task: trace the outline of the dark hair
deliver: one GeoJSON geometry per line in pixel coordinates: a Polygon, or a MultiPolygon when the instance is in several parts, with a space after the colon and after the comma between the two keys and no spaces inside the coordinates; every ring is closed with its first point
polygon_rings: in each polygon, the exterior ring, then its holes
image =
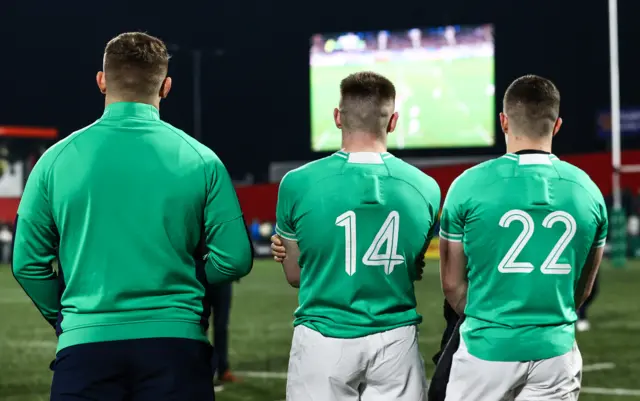
{"type": "Polygon", "coordinates": [[[504,111],[510,122],[520,132],[531,137],[550,135],[559,116],[560,94],[555,85],[549,79],[534,75],[526,75],[515,80],[507,89],[503,98],[504,111]]]}
{"type": "Polygon", "coordinates": [[[104,55],[104,68],[108,89],[125,96],[136,98],[157,95],[168,72],[169,57],[166,46],[161,40],[145,33],[137,32],[121,33],[107,43],[104,55]]]}
{"type": "Polygon", "coordinates": [[[390,118],[393,113],[396,93],[393,83],[382,75],[372,72],[359,72],[350,75],[342,80],[340,86],[340,92],[341,96],[340,103],[341,122],[346,131],[358,131],[382,135],[386,134],[386,128],[390,118]]]}

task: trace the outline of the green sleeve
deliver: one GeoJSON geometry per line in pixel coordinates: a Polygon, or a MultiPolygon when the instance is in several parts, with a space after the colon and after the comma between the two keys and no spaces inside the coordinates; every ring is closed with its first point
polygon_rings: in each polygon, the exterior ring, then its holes
{"type": "Polygon", "coordinates": [[[427,201],[432,224],[429,232],[427,240],[427,244],[430,242],[434,235],[438,220],[439,210],[440,212],[441,194],[440,188],[435,180],[431,179],[431,183],[428,186],[428,190],[425,195],[427,201]]]}
{"type": "Polygon", "coordinates": [[[276,211],[276,233],[286,240],[297,241],[295,226],[293,219],[293,210],[296,192],[293,189],[293,181],[290,175],[288,173],[282,180],[279,187],[276,211]]]}
{"type": "MultiPolygon", "coordinates": [[[[608,215],[606,206],[603,198],[598,204],[600,217],[597,231],[594,243],[594,247],[600,248],[605,246],[608,233],[608,215]]],[[[599,196],[602,198],[602,195],[599,196]]]]}
{"type": "Polygon", "coordinates": [[[464,233],[464,203],[465,195],[463,191],[463,185],[461,181],[462,176],[459,176],[452,184],[445,199],[440,220],[440,237],[452,242],[462,242],[464,233]]]}
{"type": "Polygon", "coordinates": [[[204,222],[205,240],[207,251],[205,268],[208,284],[214,284],[236,280],[246,275],[251,271],[253,262],[253,250],[236,193],[229,175],[223,163],[215,156],[207,162],[205,169],[208,179],[208,184],[204,214],[204,222]]]}
{"type": "Polygon", "coordinates": [[[12,270],[15,278],[48,322],[55,327],[57,317],[61,309],[60,300],[60,288],[57,275],[54,271],[52,264],[56,257],[56,248],[59,241],[58,232],[55,225],[48,195],[47,178],[49,167],[45,155],[36,164],[27,181],[21,200],[16,218],[12,270]]]}

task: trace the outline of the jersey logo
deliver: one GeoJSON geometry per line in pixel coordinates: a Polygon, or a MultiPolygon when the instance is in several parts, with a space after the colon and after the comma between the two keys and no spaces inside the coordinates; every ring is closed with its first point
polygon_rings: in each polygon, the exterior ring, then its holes
{"type": "MultiPolygon", "coordinates": [[[[516,262],[516,260],[533,235],[535,227],[533,219],[527,212],[520,210],[510,210],[501,217],[499,224],[501,227],[508,228],[514,222],[521,222],[523,229],[499,264],[497,269],[502,273],[531,273],[534,269],[534,265],[529,262],[516,262]]],[[[569,274],[572,269],[572,265],[557,263],[560,257],[575,235],[577,230],[577,223],[573,216],[566,212],[562,211],[555,211],[546,216],[541,224],[545,228],[552,228],[556,223],[560,223],[565,226],[565,230],[554,246],[550,251],[540,268],[542,274],[569,274]]]]}
{"type": "MultiPolygon", "coordinates": [[[[405,262],[404,256],[397,254],[399,231],[399,223],[400,217],[398,211],[392,211],[389,214],[362,258],[362,264],[369,266],[383,266],[384,270],[387,275],[391,274],[396,266],[405,262]],[[385,251],[381,252],[382,247],[385,247],[385,251]]],[[[357,236],[356,215],[354,211],[347,211],[336,218],[335,225],[345,228],[345,270],[348,275],[352,276],[356,272],[357,248],[357,236]]]]}

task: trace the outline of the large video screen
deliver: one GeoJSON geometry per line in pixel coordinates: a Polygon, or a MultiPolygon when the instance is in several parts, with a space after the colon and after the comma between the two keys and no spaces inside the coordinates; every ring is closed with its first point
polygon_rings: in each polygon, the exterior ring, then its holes
{"type": "Polygon", "coordinates": [[[314,35],[311,40],[310,63],[311,105],[311,146],[314,151],[332,151],[341,148],[341,134],[334,124],[332,114],[339,101],[339,83],[349,74],[360,71],[374,71],[392,80],[396,87],[396,109],[399,113],[399,121],[395,132],[389,135],[389,149],[473,147],[489,147],[495,144],[494,67],[494,45],[492,25],[454,26],[396,31],[356,32],[314,35]]]}

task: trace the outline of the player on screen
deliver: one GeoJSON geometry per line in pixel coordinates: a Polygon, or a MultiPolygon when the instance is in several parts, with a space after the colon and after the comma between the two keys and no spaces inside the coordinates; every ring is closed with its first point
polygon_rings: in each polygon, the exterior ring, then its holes
{"type": "Polygon", "coordinates": [[[456,35],[456,28],[453,26],[447,26],[444,31],[444,37],[446,41],[448,46],[454,46],[457,44],[456,35]]]}
{"type": "Polygon", "coordinates": [[[354,33],[347,33],[339,37],[337,41],[342,50],[348,52],[353,51],[357,51],[361,49],[361,40],[359,36],[354,33]]]}
{"type": "Polygon", "coordinates": [[[422,47],[422,33],[420,29],[415,28],[408,31],[408,35],[410,39],[412,47],[412,48],[417,49],[421,47],[422,47]]]}
{"type": "Polygon", "coordinates": [[[13,270],[15,277],[59,336],[51,392],[51,401],[92,400],[97,401],[156,400],[212,401],[214,397],[210,347],[206,333],[209,310],[205,292],[207,285],[231,281],[249,273],[252,265],[252,249],[232,182],[221,160],[210,150],[180,130],[160,120],[159,102],[168,95],[172,80],[167,76],[169,55],[163,41],[143,33],[124,33],[111,40],[104,49],[104,71],[97,74],[98,87],[105,96],[105,112],[95,123],[74,133],[50,148],[36,164],[27,181],[16,218],[13,270]],[[59,260],[57,272],[51,266],[55,258],[59,260]]]}
{"type": "Polygon", "coordinates": [[[389,36],[389,32],[384,30],[380,31],[379,30],[377,37],[378,49],[382,51],[386,50],[387,48],[389,36]]]}
{"type": "Polygon", "coordinates": [[[339,108],[334,110],[335,125],[342,131],[342,151],[289,172],[282,180],[278,195],[275,246],[276,256],[286,256],[283,261],[285,275],[291,285],[299,288],[299,306],[295,313],[294,330],[287,380],[287,400],[385,401],[390,400],[420,401],[426,399],[426,380],[417,340],[417,327],[422,317],[417,313],[413,282],[421,276],[424,252],[430,241],[440,204],[440,189],[432,178],[387,152],[387,135],[395,129],[398,116],[394,111],[395,87],[388,79],[372,72],[360,72],[346,77],[340,84],[341,98],[339,108]],[[286,252],[277,247],[283,241],[286,252]]]}
{"type": "Polygon", "coordinates": [[[561,126],[559,115],[560,94],[552,82],[539,76],[528,75],[515,80],[506,91],[500,120],[507,144],[507,154],[469,169],[454,181],[447,195],[441,216],[440,247],[442,285],[447,299],[457,312],[467,316],[460,329],[461,340],[452,362],[446,400],[577,400],[580,387],[582,359],[575,341],[576,308],[589,296],[602,256],[607,232],[607,213],[602,194],[585,172],[551,154],[552,140],[561,126]]]}

